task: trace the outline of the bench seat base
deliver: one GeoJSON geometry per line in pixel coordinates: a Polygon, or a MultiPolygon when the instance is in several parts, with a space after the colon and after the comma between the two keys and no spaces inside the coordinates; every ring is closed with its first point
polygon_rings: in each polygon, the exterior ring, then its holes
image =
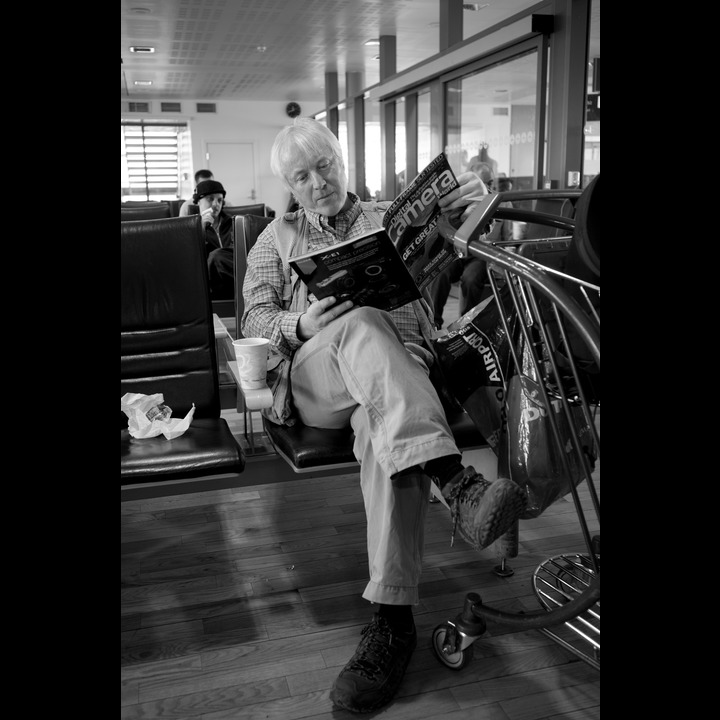
{"type": "MultiPolygon", "coordinates": [[[[351,428],[339,430],[324,429],[307,426],[299,422],[292,426],[278,425],[263,417],[264,428],[275,449],[292,467],[298,473],[308,472],[319,469],[345,468],[358,464],[353,452],[354,434],[351,428]]],[[[463,411],[447,416],[457,445],[462,450],[489,446],[475,426],[468,414],[463,411]]]]}

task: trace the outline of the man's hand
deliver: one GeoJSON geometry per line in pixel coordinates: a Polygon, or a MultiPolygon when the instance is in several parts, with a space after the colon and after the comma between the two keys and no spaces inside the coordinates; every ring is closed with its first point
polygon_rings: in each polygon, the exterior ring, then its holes
{"type": "Polygon", "coordinates": [[[214,213],[212,208],[207,208],[201,212],[201,219],[203,227],[213,223],[215,219],[214,213]]]}
{"type": "Polygon", "coordinates": [[[443,211],[447,211],[460,208],[465,208],[461,216],[463,222],[471,214],[476,202],[489,193],[489,191],[487,187],[477,174],[470,172],[466,172],[456,176],[460,186],[445,196],[439,199],[438,204],[443,211]]]}
{"type": "Polygon", "coordinates": [[[310,305],[307,311],[300,316],[297,327],[297,334],[300,339],[304,341],[308,340],[319,332],[337,317],[354,307],[352,300],[345,301],[336,305],[336,298],[333,296],[329,296],[310,305]]]}

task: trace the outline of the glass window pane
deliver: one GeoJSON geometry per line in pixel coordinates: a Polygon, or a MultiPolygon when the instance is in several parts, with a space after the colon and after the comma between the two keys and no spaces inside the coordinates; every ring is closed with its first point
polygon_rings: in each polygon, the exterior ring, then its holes
{"type": "Polygon", "coordinates": [[[382,191],[382,144],[380,124],[380,104],[378,100],[372,101],[366,97],[364,101],[365,131],[365,178],[367,199],[380,200],[382,191]]]}
{"type": "Polygon", "coordinates": [[[342,150],[343,159],[346,171],[349,175],[350,171],[349,162],[349,148],[348,131],[347,108],[344,102],[338,106],[338,137],[342,150]]]}
{"type": "Polygon", "coordinates": [[[591,6],[591,12],[590,33],[588,51],[588,81],[586,105],[586,122],[584,128],[584,150],[582,187],[586,187],[590,180],[600,172],[600,0],[593,0],[591,6]]]}
{"type": "Polygon", "coordinates": [[[497,177],[508,177],[512,179],[514,189],[534,188],[535,165],[537,142],[535,135],[537,101],[536,97],[537,51],[533,50],[525,54],[445,84],[448,132],[445,149],[455,174],[471,169],[482,177],[489,173],[495,183],[497,177]]]}
{"type": "Polygon", "coordinates": [[[433,158],[431,156],[431,102],[430,91],[428,90],[420,91],[417,98],[418,136],[417,169],[418,173],[424,169],[433,158]]]}
{"type": "Polygon", "coordinates": [[[407,165],[406,160],[406,133],[405,110],[405,97],[398,99],[395,103],[395,180],[396,178],[394,197],[398,195],[405,188],[407,183],[406,172],[407,165]]]}
{"type": "Polygon", "coordinates": [[[188,165],[188,158],[180,159],[180,154],[189,148],[186,125],[155,125],[142,123],[121,124],[121,199],[148,200],[178,199],[181,179],[179,167],[188,165]]]}

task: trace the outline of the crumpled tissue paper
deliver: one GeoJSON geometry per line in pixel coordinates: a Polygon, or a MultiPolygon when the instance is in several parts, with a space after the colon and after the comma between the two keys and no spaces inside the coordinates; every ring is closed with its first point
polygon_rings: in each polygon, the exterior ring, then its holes
{"type": "Polygon", "coordinates": [[[195,410],[194,404],[185,417],[181,419],[171,419],[171,409],[164,404],[164,397],[162,393],[147,395],[136,393],[126,393],[121,399],[121,410],[128,416],[128,428],[130,435],[134,438],[143,439],[155,437],[161,434],[168,440],[181,436],[190,426],[195,410]]]}

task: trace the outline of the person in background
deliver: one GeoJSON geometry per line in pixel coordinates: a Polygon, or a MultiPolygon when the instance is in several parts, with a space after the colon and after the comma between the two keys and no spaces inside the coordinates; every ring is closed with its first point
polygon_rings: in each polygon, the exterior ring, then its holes
{"type": "Polygon", "coordinates": [[[468,162],[468,171],[475,172],[479,174],[481,166],[487,166],[493,178],[498,176],[498,165],[497,161],[490,157],[487,144],[483,143],[479,148],[478,155],[472,157],[468,162]]]}
{"type": "MultiPolygon", "coordinates": [[[[200,169],[194,175],[195,185],[196,187],[201,182],[205,180],[215,180],[212,171],[205,169],[200,169]]],[[[179,212],[179,216],[186,216],[193,213],[193,209],[197,205],[191,200],[189,201],[185,201],[181,206],[179,212]]],[[[224,204],[227,205],[231,205],[234,203],[225,199],[224,204]]]]}
{"type": "Polygon", "coordinates": [[[192,200],[198,207],[205,234],[205,247],[206,247],[211,299],[234,299],[234,248],[233,219],[223,211],[226,192],[221,183],[213,180],[202,180],[196,187],[192,200]]]}
{"type": "MultiPolygon", "coordinates": [[[[243,289],[245,308],[240,324],[244,337],[267,337],[271,343],[268,382],[273,392],[273,406],[264,412],[269,421],[292,425],[298,417],[305,425],[321,428],[352,427],[355,435],[354,454],[360,464],[360,482],[367,518],[367,547],[370,578],[362,596],[374,605],[375,615],[363,631],[357,650],[335,680],[330,697],[336,707],[355,712],[374,712],[395,696],[418,640],[411,606],[418,604],[424,545],[424,530],[432,478],[450,505],[455,530],[474,547],[485,548],[509,529],[523,512],[527,500],[517,484],[507,478],[489,482],[470,466],[464,467],[438,394],[429,377],[433,363],[431,309],[424,298],[388,312],[369,307],[354,307],[351,301],[337,303],[335,298],[313,299],[303,282],[292,276],[287,258],[313,249],[327,247],[380,227],[389,202],[363,201],[349,190],[340,142],[327,127],[310,118],[300,117],[279,132],[271,149],[271,169],[299,201],[298,211],[278,217],[261,233],[250,252],[243,289]]],[[[461,173],[457,179],[461,185],[439,201],[445,211],[464,208],[464,218],[487,189],[475,174],[461,173]]]]}
{"type": "Polygon", "coordinates": [[[503,174],[501,174],[497,179],[497,192],[507,192],[512,191],[513,187],[512,180],[503,174]]]}
{"type": "MultiPolygon", "coordinates": [[[[202,169],[195,172],[194,177],[195,185],[196,187],[201,182],[205,180],[214,180],[214,175],[210,170],[202,169]]],[[[186,201],[181,206],[179,212],[179,216],[187,216],[190,212],[190,206],[195,204],[194,201],[186,201]]]]}
{"type": "MultiPolygon", "coordinates": [[[[504,219],[496,219],[491,230],[486,237],[487,241],[493,243],[500,241],[513,240],[513,221],[504,219]]],[[[511,179],[503,175],[497,178],[496,183],[493,183],[493,189],[496,185],[497,192],[508,192],[513,190],[513,184],[511,179]]],[[[513,207],[513,202],[502,202],[499,207],[513,207]]]]}

